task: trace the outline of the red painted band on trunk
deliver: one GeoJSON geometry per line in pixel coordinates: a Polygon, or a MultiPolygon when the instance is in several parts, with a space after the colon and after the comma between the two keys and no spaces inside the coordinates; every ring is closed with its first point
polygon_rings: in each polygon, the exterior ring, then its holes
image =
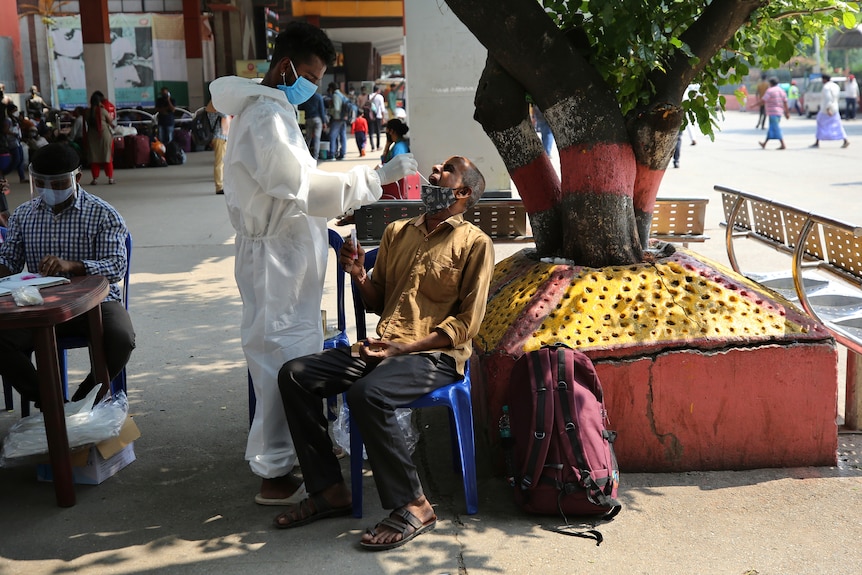
{"type": "Polygon", "coordinates": [[[637,171],[634,189],[633,204],[635,209],[647,213],[652,213],[659,186],[665,173],[665,170],[654,170],[643,164],[637,164],[637,171]]]}
{"type": "Polygon", "coordinates": [[[629,144],[613,143],[600,143],[589,146],[573,145],[560,150],[560,159],[563,194],[593,193],[632,196],[636,173],[634,154],[629,144]]]}
{"type": "Polygon", "coordinates": [[[520,193],[526,211],[531,214],[548,210],[558,204],[560,199],[560,181],[547,155],[541,152],[533,161],[512,171],[511,177],[520,193]]]}

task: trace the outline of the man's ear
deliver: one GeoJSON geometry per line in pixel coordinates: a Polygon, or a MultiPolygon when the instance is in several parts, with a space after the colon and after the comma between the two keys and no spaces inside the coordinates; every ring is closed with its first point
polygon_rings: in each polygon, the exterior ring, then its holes
{"type": "Polygon", "coordinates": [[[75,177],[76,179],[76,184],[80,182],[81,179],[83,174],[79,171],[76,175],[75,177]]]}
{"type": "Polygon", "coordinates": [[[472,188],[468,187],[460,187],[456,193],[456,195],[459,199],[462,198],[469,198],[472,194],[472,188]]]}

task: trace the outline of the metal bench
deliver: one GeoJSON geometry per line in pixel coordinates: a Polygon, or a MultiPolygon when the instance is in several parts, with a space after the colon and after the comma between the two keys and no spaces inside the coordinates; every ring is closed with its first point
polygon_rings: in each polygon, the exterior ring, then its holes
{"type": "Polygon", "coordinates": [[[658,198],[655,203],[650,233],[650,238],[671,242],[683,243],[683,247],[687,247],[689,242],[703,242],[709,238],[704,232],[705,212],[709,199],[664,199],[658,198]]]}
{"type": "Polygon", "coordinates": [[[862,424],[862,379],[862,274],[862,227],[800,209],[749,193],[717,185],[713,188],[722,194],[722,203],[726,221],[725,243],[730,266],[738,273],[742,273],[734,250],[734,239],[742,237],[754,239],[791,256],[791,273],[749,273],[745,275],[799,303],[803,310],[824,325],[838,342],[848,349],[846,384],[845,427],[858,430],[862,424]],[[807,270],[826,272],[827,276],[809,273],[803,274],[807,270]]]}
{"type": "MultiPolygon", "coordinates": [[[[650,237],[665,241],[682,243],[686,248],[689,242],[702,242],[710,238],[704,232],[705,212],[709,199],[656,199],[650,237]]],[[[528,234],[527,215],[520,199],[481,199],[464,217],[479,227],[495,240],[518,241],[532,241],[532,236],[528,234]]],[[[418,200],[385,200],[357,209],[354,214],[358,240],[366,244],[378,244],[385,228],[388,224],[399,219],[415,217],[424,212],[424,205],[418,200]]]]}
{"type": "MultiPolygon", "coordinates": [[[[464,214],[465,219],[473,223],[495,240],[522,241],[531,241],[532,237],[527,235],[527,220],[525,210],[520,200],[490,199],[480,201],[464,214]]],[[[425,211],[423,203],[417,200],[384,200],[356,209],[354,215],[358,241],[367,245],[375,245],[379,242],[387,225],[396,220],[418,216],[425,211]]]]}

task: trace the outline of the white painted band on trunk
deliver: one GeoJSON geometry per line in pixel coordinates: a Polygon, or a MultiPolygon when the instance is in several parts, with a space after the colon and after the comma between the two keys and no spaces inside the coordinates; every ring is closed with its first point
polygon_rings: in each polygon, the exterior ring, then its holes
{"type": "Polygon", "coordinates": [[[540,154],[544,153],[542,143],[529,121],[526,119],[514,127],[495,132],[489,132],[488,135],[507,165],[507,169],[511,172],[532,162],[540,154]]]}

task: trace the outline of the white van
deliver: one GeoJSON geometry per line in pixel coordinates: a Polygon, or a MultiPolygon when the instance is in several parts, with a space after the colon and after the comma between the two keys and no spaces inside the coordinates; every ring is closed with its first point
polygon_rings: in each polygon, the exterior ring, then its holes
{"type": "MultiPolygon", "coordinates": [[[[804,108],[809,118],[817,114],[820,108],[822,95],[823,84],[821,78],[818,78],[810,80],[803,97],[804,108]]],[[[843,76],[832,76],[832,81],[838,85],[840,90],[839,95],[839,112],[843,118],[846,111],[846,89],[847,78],[843,76]]]]}

